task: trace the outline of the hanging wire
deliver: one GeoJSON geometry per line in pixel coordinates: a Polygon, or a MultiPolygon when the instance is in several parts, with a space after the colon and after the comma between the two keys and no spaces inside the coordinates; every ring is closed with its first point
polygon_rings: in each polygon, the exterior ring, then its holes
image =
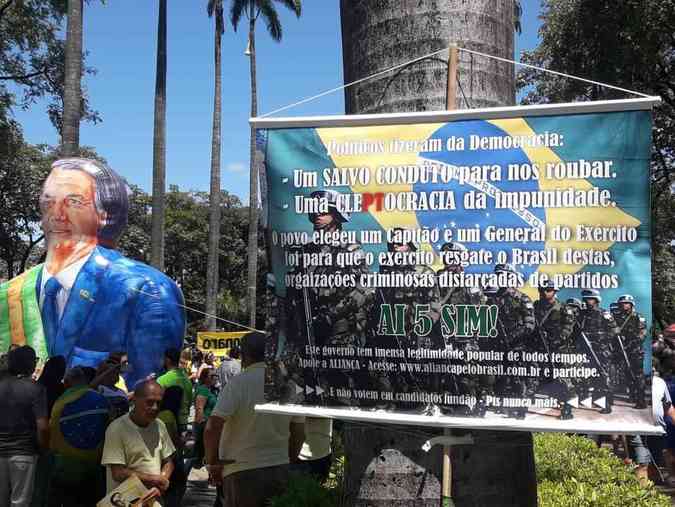
{"type": "MultiPolygon", "coordinates": [[[[265,331],[256,329],[236,322],[230,321],[226,319],[195,309],[197,308],[190,307],[176,303],[173,303],[177,306],[185,309],[191,311],[198,313],[205,316],[213,318],[219,321],[225,322],[232,325],[248,330],[252,331],[265,332],[265,331]]],[[[161,299],[161,296],[153,294],[135,288],[131,288],[136,292],[157,299],[161,299]]]]}
{"type": "Polygon", "coordinates": [[[534,69],[539,71],[612,89],[636,95],[645,98],[650,98],[651,96],[640,92],[564,73],[513,60],[452,45],[406,62],[354,81],[325,91],[318,94],[301,100],[274,110],[265,114],[258,116],[258,118],[265,118],[275,114],[312,101],[325,96],[401,68],[436,55],[455,47],[460,51],[474,55],[478,55],[499,61],[510,63],[515,65],[534,69]]]}
{"type": "Polygon", "coordinates": [[[458,77],[457,82],[461,93],[465,103],[468,109],[472,109],[472,106],[466,96],[461,83],[461,80],[458,75],[458,77]]]}

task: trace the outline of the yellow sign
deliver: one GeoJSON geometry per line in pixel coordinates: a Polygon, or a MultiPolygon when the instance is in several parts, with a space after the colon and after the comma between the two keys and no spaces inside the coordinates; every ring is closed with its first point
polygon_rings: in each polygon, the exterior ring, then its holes
{"type": "Polygon", "coordinates": [[[198,349],[205,353],[211,352],[217,356],[227,356],[231,347],[235,344],[240,345],[240,341],[241,337],[248,333],[247,331],[241,332],[213,332],[206,331],[197,333],[197,345],[198,349]]]}

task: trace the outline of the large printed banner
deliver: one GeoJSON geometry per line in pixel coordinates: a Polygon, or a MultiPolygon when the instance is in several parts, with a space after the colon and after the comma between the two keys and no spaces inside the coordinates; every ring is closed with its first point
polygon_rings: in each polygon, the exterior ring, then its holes
{"type": "Polygon", "coordinates": [[[257,120],[259,149],[265,154],[266,208],[273,267],[266,403],[262,410],[415,424],[599,432],[655,432],[649,393],[651,308],[649,178],[652,99],[413,115],[257,120]]]}

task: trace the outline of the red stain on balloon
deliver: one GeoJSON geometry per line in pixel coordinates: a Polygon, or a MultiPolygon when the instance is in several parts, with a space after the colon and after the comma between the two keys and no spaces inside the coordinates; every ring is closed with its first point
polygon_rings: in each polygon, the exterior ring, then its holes
{"type": "Polygon", "coordinates": [[[54,274],[58,273],[69,265],[90,254],[93,249],[97,244],[97,240],[94,238],[87,241],[82,240],[76,241],[69,239],[64,240],[54,245],[53,249],[50,249],[50,253],[47,265],[47,269],[50,273],[54,274]]]}

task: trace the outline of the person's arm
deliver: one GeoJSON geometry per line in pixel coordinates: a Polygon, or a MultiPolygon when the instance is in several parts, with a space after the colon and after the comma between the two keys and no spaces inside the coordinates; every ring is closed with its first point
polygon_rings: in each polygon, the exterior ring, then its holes
{"type": "Polygon", "coordinates": [[[146,487],[151,488],[156,487],[163,492],[168,488],[168,480],[160,474],[161,475],[150,474],[144,473],[129,469],[129,468],[123,465],[115,465],[110,465],[111,474],[114,481],[121,483],[133,476],[136,476],[146,487]]]}
{"type": "Polygon", "coordinates": [[[664,414],[668,417],[670,417],[671,421],[675,422],[675,407],[673,407],[672,403],[667,404],[669,405],[667,410],[664,414]]]}
{"type": "Polygon", "coordinates": [[[218,454],[220,438],[226,419],[217,416],[211,415],[207,421],[203,436],[204,442],[205,457],[210,481],[214,484],[219,486],[222,482],[222,475],[223,463],[219,461],[218,454]]]}
{"type": "Polygon", "coordinates": [[[93,379],[89,385],[90,388],[97,390],[98,386],[102,383],[111,372],[116,369],[121,369],[121,364],[114,364],[110,365],[93,379]]]}
{"type": "Polygon", "coordinates": [[[33,400],[32,409],[36,424],[36,436],[38,444],[41,450],[48,450],[49,446],[49,415],[47,401],[46,391],[41,385],[39,391],[33,400]]]}
{"type": "Polygon", "coordinates": [[[161,471],[160,475],[162,484],[159,488],[162,493],[166,492],[170,484],[170,479],[175,467],[173,457],[170,457],[165,460],[162,463],[161,471]]]}
{"type": "Polygon", "coordinates": [[[204,410],[207,400],[205,396],[198,394],[195,401],[195,423],[204,423],[204,410]]]}
{"type": "Polygon", "coordinates": [[[301,450],[305,439],[305,422],[296,422],[290,421],[290,431],[288,448],[289,460],[292,463],[296,461],[301,450]]]}
{"type": "Polygon", "coordinates": [[[36,419],[37,438],[39,446],[42,450],[47,450],[49,447],[49,438],[50,434],[49,429],[49,419],[46,417],[40,417],[36,419]]]}

